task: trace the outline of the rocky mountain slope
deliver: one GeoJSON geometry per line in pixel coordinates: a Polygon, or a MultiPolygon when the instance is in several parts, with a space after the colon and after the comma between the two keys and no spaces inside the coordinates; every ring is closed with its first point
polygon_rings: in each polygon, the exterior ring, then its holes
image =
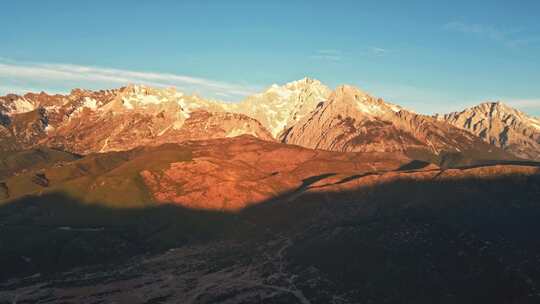
{"type": "Polygon", "coordinates": [[[172,89],[156,89],[144,86],[131,85],[117,90],[97,91],[74,90],[68,95],[27,94],[23,96],[9,95],[0,99],[0,105],[4,112],[0,131],[3,150],[17,150],[29,148],[39,145],[45,145],[63,149],[72,152],[84,154],[95,152],[118,151],[145,145],[157,145],[168,142],[176,142],[193,139],[204,139],[235,136],[243,134],[248,134],[272,141],[272,135],[257,121],[242,114],[224,112],[222,104],[205,100],[196,96],[187,96],[172,89]]]}
{"type": "Polygon", "coordinates": [[[417,114],[369,95],[352,86],[342,86],[337,88],[325,102],[320,102],[315,110],[280,135],[280,140],[285,143],[294,144],[309,148],[337,151],[380,152],[402,152],[414,155],[420,159],[443,163],[450,157],[457,155],[479,159],[499,159],[512,158],[509,154],[493,146],[486,144],[472,134],[428,116],[417,114]]]}
{"type": "Polygon", "coordinates": [[[455,126],[466,130],[478,136],[488,143],[498,146],[515,155],[525,159],[531,159],[540,160],[540,120],[529,116],[500,102],[489,102],[457,112],[441,115],[435,115],[436,119],[447,122],[455,126]]]}
{"type": "Polygon", "coordinates": [[[66,149],[72,152],[81,153],[101,152],[130,149],[139,145],[158,144],[193,139],[203,139],[233,136],[248,134],[269,140],[311,111],[317,103],[326,98],[331,91],[317,80],[306,78],[283,86],[273,85],[264,92],[249,97],[237,104],[206,100],[197,96],[186,95],[173,89],[161,89],[138,85],[131,85],[118,89],[102,91],[73,90],[69,95],[27,94],[20,96],[11,94],[0,98],[0,138],[3,150],[13,150],[29,148],[40,144],[66,149]]]}

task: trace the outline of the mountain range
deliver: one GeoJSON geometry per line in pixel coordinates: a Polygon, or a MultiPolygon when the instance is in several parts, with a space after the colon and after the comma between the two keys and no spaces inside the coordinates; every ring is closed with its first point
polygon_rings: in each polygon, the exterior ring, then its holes
{"type": "Polygon", "coordinates": [[[540,160],[540,121],[501,103],[486,103],[458,112],[430,116],[419,114],[370,95],[352,86],[339,86],[333,91],[318,80],[305,78],[281,86],[275,85],[238,103],[229,103],[188,95],[171,88],[166,89],[135,85],[110,90],[94,91],[76,89],[67,95],[54,95],[29,93],[21,96],[11,94],[0,98],[0,139],[2,151],[11,151],[46,146],[80,154],[127,150],[140,146],[195,140],[230,137],[246,134],[267,140],[332,151],[367,152],[400,152],[438,165],[459,160],[464,163],[474,161],[527,159],[540,160]]]}

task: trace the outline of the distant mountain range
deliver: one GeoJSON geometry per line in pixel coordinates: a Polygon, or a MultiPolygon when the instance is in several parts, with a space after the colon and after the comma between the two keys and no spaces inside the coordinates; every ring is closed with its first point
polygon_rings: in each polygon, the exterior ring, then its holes
{"type": "Polygon", "coordinates": [[[135,85],[104,91],[73,90],[69,95],[56,95],[28,93],[22,96],[11,94],[0,98],[0,141],[2,151],[13,151],[45,146],[80,154],[128,150],[136,147],[182,141],[230,137],[247,134],[266,140],[298,145],[305,147],[335,151],[364,152],[401,152],[412,157],[442,165],[458,161],[465,163],[475,160],[527,159],[540,161],[540,121],[501,103],[487,103],[459,112],[432,116],[422,115],[372,96],[352,86],[340,86],[333,91],[315,79],[305,78],[281,86],[275,85],[238,103],[227,103],[184,94],[175,90],[135,85]]]}

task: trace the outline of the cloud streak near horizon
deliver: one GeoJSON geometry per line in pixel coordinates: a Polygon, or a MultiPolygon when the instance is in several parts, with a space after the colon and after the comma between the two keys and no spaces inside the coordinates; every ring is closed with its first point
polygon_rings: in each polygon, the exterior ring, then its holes
{"type": "Polygon", "coordinates": [[[510,106],[519,108],[528,109],[540,109],[540,98],[536,99],[508,99],[508,101],[506,101],[510,106]]]}
{"type": "MultiPolygon", "coordinates": [[[[174,87],[187,94],[196,93],[206,98],[212,98],[235,102],[261,91],[262,87],[252,87],[195,77],[165,73],[156,73],[68,64],[38,63],[26,63],[0,58],[0,95],[11,93],[24,94],[22,93],[45,91],[51,93],[68,93],[72,88],[103,89],[113,88],[130,84],[143,84],[159,87],[174,87]]],[[[395,84],[374,84],[363,80],[364,85],[374,94],[411,109],[425,113],[450,112],[460,110],[487,100],[500,100],[512,106],[534,115],[540,115],[540,98],[517,98],[513,97],[499,98],[485,98],[477,100],[469,100],[465,97],[457,97],[447,93],[429,89],[395,84]]],[[[323,50],[319,53],[330,56],[342,53],[337,50],[323,50]]]]}
{"type": "Polygon", "coordinates": [[[13,89],[13,94],[22,89],[29,88],[57,93],[68,91],[75,87],[94,89],[110,88],[130,84],[143,84],[160,87],[174,87],[184,92],[201,94],[205,97],[220,98],[240,99],[257,92],[258,88],[231,83],[190,76],[165,73],[146,72],[100,67],[53,63],[19,62],[0,58],[0,80],[2,84],[2,90],[13,89]]]}

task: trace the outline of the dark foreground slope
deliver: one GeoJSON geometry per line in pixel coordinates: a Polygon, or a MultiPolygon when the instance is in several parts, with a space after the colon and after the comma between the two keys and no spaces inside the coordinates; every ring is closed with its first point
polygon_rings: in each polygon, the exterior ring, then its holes
{"type": "MultiPolygon", "coordinates": [[[[326,152],[317,153],[300,148],[239,138],[234,142],[211,141],[213,149],[202,149],[204,143],[191,143],[190,154],[168,161],[196,164],[203,160],[219,167],[231,190],[237,189],[250,178],[258,178],[257,172],[271,172],[270,176],[282,176],[286,184],[273,180],[250,184],[252,188],[282,185],[276,194],[266,199],[231,205],[231,209],[207,208],[216,197],[207,194],[206,211],[193,209],[193,201],[180,201],[202,196],[185,196],[191,192],[212,193],[211,186],[204,191],[191,184],[184,184],[170,205],[156,198],[151,204],[125,208],[48,191],[6,202],[0,208],[1,302],[36,303],[56,302],[75,303],[113,302],[122,303],[515,303],[537,303],[540,299],[540,245],[535,234],[540,228],[540,178],[538,166],[501,165],[445,170],[399,156],[386,163],[367,154],[363,163],[361,154],[339,155],[326,152]],[[250,156],[236,162],[229,157],[239,144],[250,156]],[[275,163],[262,161],[270,153],[275,163]],[[361,165],[351,168],[350,160],[361,165]],[[286,168],[285,162],[295,164],[286,168]]],[[[139,151],[119,162],[124,165],[138,158],[139,151]]],[[[163,193],[152,190],[144,182],[136,185],[153,193],[163,193]]],[[[165,167],[164,175],[175,177],[165,169],[176,168],[172,165],[165,167]]],[[[210,176],[216,177],[219,170],[210,170],[210,176]]],[[[167,190],[171,183],[158,183],[167,190]]],[[[134,172],[123,167],[120,172],[134,172]]]]}

